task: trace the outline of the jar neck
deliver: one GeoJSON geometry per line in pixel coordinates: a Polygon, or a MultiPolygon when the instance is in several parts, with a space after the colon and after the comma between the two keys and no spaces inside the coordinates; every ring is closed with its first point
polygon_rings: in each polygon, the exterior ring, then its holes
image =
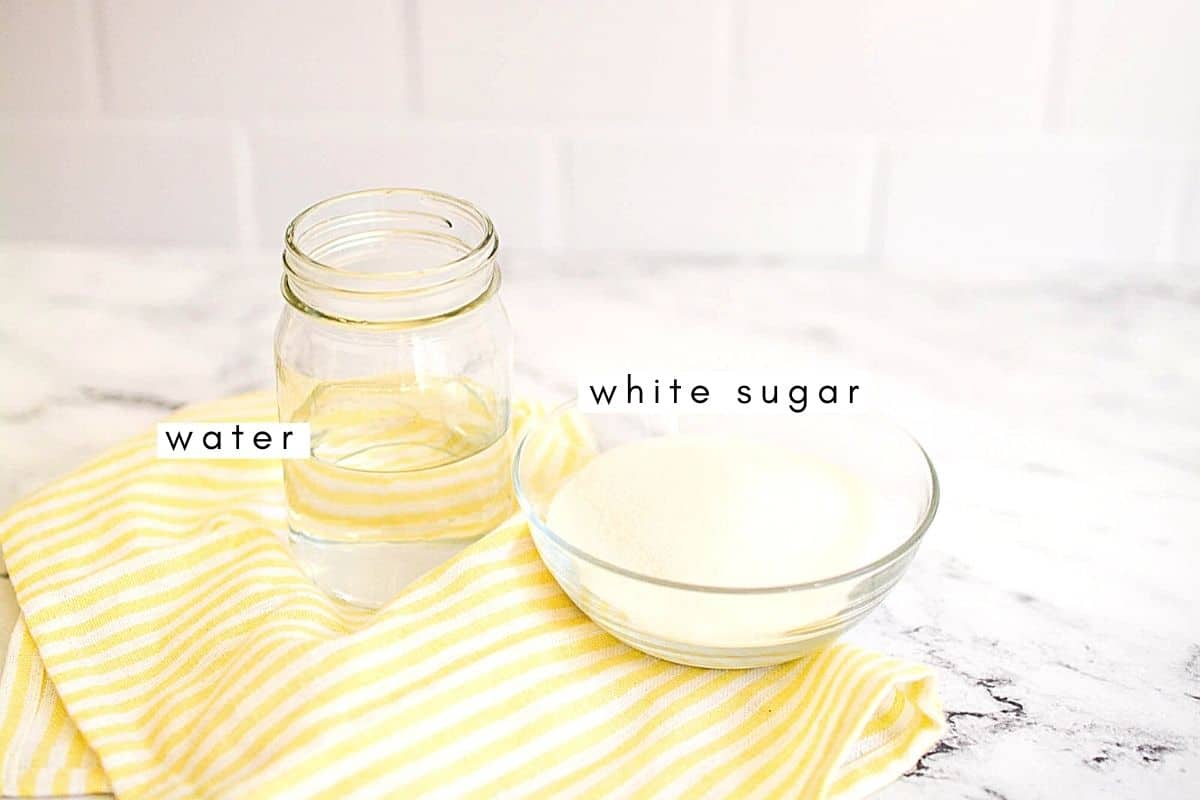
{"type": "Polygon", "coordinates": [[[391,324],[430,320],[455,314],[486,299],[499,288],[498,239],[490,219],[470,203],[446,195],[414,189],[380,189],[333,197],[304,211],[289,225],[285,237],[282,290],[286,300],[300,311],[336,321],[391,324]]]}

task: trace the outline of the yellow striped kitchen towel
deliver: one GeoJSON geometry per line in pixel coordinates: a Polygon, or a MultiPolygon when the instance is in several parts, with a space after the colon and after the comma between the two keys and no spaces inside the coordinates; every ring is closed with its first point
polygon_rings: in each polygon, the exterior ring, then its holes
{"type": "MultiPolygon", "coordinates": [[[[102,456],[22,502],[0,520],[0,536],[22,612],[0,679],[0,764],[3,794],[21,796],[112,791],[120,798],[255,798],[860,797],[873,792],[908,769],[942,734],[943,719],[929,668],[841,644],[790,665],[744,671],[711,671],[673,665],[633,651],[599,629],[572,605],[541,564],[524,524],[515,518],[416,582],[376,614],[348,611],[315,588],[292,560],[282,540],[282,492],[279,462],[157,460],[151,432],[102,456]]],[[[272,419],[272,398],[257,394],[187,409],[177,418],[217,421],[272,419]]],[[[571,444],[545,462],[565,470],[571,444]]],[[[521,406],[517,426],[536,408],[521,406]]]]}

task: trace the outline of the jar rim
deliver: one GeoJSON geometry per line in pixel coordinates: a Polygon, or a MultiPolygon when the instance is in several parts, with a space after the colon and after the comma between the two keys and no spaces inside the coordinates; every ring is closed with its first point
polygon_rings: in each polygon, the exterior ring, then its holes
{"type": "Polygon", "coordinates": [[[284,237],[285,253],[299,260],[307,268],[319,274],[346,275],[346,271],[312,257],[297,243],[297,230],[308,217],[337,204],[355,200],[396,195],[433,201],[449,206],[473,220],[482,232],[479,242],[457,257],[428,267],[387,272],[376,272],[369,275],[370,279],[383,281],[405,277],[434,275],[461,267],[463,263],[477,259],[485,263],[498,252],[499,242],[492,219],[473,203],[450,194],[414,187],[381,187],[338,194],[316,202],[298,213],[287,226],[284,237]]]}
{"type": "MultiPolygon", "coordinates": [[[[466,303],[443,312],[422,316],[399,319],[375,320],[344,316],[321,309],[307,302],[293,289],[291,282],[296,276],[284,275],[280,284],[281,294],[289,306],[306,315],[325,322],[376,329],[399,330],[421,328],[465,315],[484,305],[497,295],[502,281],[501,272],[497,269],[493,273],[487,285],[482,292],[466,303]]],[[[339,289],[328,289],[323,291],[343,296],[369,294],[377,297],[378,293],[365,293],[339,289]]],[[[404,293],[388,293],[394,295],[404,293]]]]}

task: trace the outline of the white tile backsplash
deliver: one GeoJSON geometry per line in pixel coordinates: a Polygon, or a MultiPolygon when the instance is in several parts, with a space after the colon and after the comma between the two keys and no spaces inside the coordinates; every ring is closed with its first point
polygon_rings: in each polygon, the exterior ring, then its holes
{"type": "Polygon", "coordinates": [[[1200,3],[1192,0],[923,0],[906,2],[786,0],[512,0],[212,0],[196,4],[147,0],[0,0],[0,237],[104,242],[278,245],[286,221],[306,204],[334,193],[383,184],[422,185],[464,195],[493,214],[508,249],[771,255],[906,266],[1020,261],[1047,267],[1078,262],[1200,264],[1200,3]]]}
{"type": "Polygon", "coordinates": [[[744,41],[747,113],[754,119],[791,123],[808,130],[976,132],[1031,131],[1041,123],[1049,60],[1054,4],[1040,0],[910,0],[890,3],[865,0],[780,2],[776,0],[748,0],[744,41]]]}
{"type": "Polygon", "coordinates": [[[609,0],[605,2],[545,2],[541,0],[514,0],[488,3],[477,0],[418,0],[423,110],[439,117],[538,120],[621,118],[654,119],[705,119],[715,107],[711,80],[717,17],[712,0],[609,0]]]}
{"type": "Polygon", "coordinates": [[[1176,261],[1187,264],[1200,264],[1200,163],[1193,166],[1181,206],[1179,227],[1176,238],[1177,244],[1176,261]]]}
{"type": "Polygon", "coordinates": [[[0,238],[115,244],[158,244],[235,246],[239,244],[239,215],[233,203],[234,178],[230,155],[230,136],[226,125],[166,122],[73,122],[0,123],[0,238]]]}
{"type": "Polygon", "coordinates": [[[166,114],[185,116],[235,115],[256,118],[263,116],[318,117],[341,113],[395,115],[403,110],[404,60],[398,3],[387,0],[210,0],[178,3],[155,0],[101,0],[99,20],[102,50],[106,66],[103,84],[112,110],[129,115],[166,114]]]}
{"type": "Polygon", "coordinates": [[[865,145],[808,142],[787,137],[740,133],[698,136],[684,131],[671,134],[613,134],[575,137],[567,153],[568,195],[563,202],[567,240],[580,249],[771,254],[803,252],[851,257],[865,255],[873,162],[871,149],[865,145]]]}
{"type": "Polygon", "coordinates": [[[1101,146],[1065,143],[1014,148],[1004,145],[963,148],[952,145],[902,148],[890,154],[888,211],[884,228],[884,256],[887,261],[907,265],[925,262],[957,264],[968,270],[973,264],[1107,262],[1141,263],[1173,260],[1166,247],[1167,224],[1185,183],[1188,164],[1147,151],[1115,150],[1101,146]]]}
{"type": "Polygon", "coordinates": [[[87,110],[94,101],[90,73],[94,69],[87,41],[91,36],[86,4],[80,0],[4,0],[0,5],[0,112],[77,112],[87,110]]]}
{"type": "Polygon", "coordinates": [[[1073,5],[1064,64],[1065,81],[1061,119],[1064,130],[1160,137],[1178,137],[1200,143],[1200,3],[1195,0],[1116,0],[1112,2],[1077,0],[1073,5]]]}
{"type": "Polygon", "coordinates": [[[546,138],[518,131],[467,126],[431,128],[411,125],[357,127],[343,124],[277,125],[252,126],[250,134],[259,240],[267,244],[281,243],[285,226],[300,210],[325,197],[358,189],[385,186],[430,188],[470,199],[492,216],[506,248],[538,250],[547,246],[543,221],[547,202],[544,191],[546,138]]]}

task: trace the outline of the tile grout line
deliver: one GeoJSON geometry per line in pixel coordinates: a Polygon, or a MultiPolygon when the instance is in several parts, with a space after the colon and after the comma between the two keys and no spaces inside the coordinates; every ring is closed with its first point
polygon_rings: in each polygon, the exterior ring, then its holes
{"type": "Polygon", "coordinates": [[[564,172],[565,148],[560,135],[550,131],[541,133],[541,160],[543,171],[541,178],[541,186],[543,194],[543,203],[542,246],[548,253],[558,253],[564,248],[563,211],[563,199],[565,195],[564,172]]]}
{"type": "Polygon", "coordinates": [[[888,212],[888,204],[891,180],[892,153],[887,144],[878,141],[875,146],[869,200],[867,227],[866,257],[869,267],[878,268],[883,264],[888,212]]]}
{"type": "Polygon", "coordinates": [[[745,0],[730,0],[725,14],[728,66],[726,108],[726,119],[741,119],[745,117],[749,106],[748,97],[748,75],[746,53],[746,32],[748,11],[745,0]]]}
{"type": "Polygon", "coordinates": [[[710,119],[715,122],[723,122],[731,119],[733,106],[733,83],[735,70],[733,46],[733,19],[732,0],[714,0],[711,19],[712,49],[710,96],[710,119]]]}
{"type": "Polygon", "coordinates": [[[553,212],[554,222],[557,229],[555,243],[559,252],[570,251],[572,243],[570,240],[572,236],[570,206],[574,179],[573,172],[573,151],[570,140],[562,135],[553,135],[552,141],[555,170],[551,195],[555,207],[553,212]]]}
{"type": "Polygon", "coordinates": [[[238,226],[238,246],[245,251],[253,250],[258,244],[259,221],[255,210],[253,157],[248,132],[244,122],[232,122],[229,129],[230,154],[233,168],[235,212],[238,226]]]}
{"type": "Polygon", "coordinates": [[[405,101],[406,108],[412,115],[421,115],[424,111],[425,102],[421,43],[420,38],[420,12],[416,0],[398,0],[398,15],[399,38],[402,43],[403,50],[405,101]]]}
{"type": "Polygon", "coordinates": [[[1068,50],[1074,9],[1072,0],[1057,0],[1052,7],[1048,40],[1049,50],[1045,79],[1041,128],[1044,133],[1059,133],[1062,127],[1066,92],[1068,50]]]}
{"type": "Polygon", "coordinates": [[[104,70],[103,59],[104,54],[101,42],[99,18],[100,11],[92,0],[75,0],[74,9],[79,22],[80,32],[78,46],[83,55],[82,74],[84,97],[84,110],[98,116],[105,110],[104,94],[101,76],[104,70]]]}
{"type": "Polygon", "coordinates": [[[1186,240],[1185,235],[1192,209],[1200,203],[1200,162],[1193,161],[1183,166],[1170,195],[1163,221],[1160,227],[1158,245],[1156,249],[1157,260],[1171,263],[1186,264],[1186,240]]]}

